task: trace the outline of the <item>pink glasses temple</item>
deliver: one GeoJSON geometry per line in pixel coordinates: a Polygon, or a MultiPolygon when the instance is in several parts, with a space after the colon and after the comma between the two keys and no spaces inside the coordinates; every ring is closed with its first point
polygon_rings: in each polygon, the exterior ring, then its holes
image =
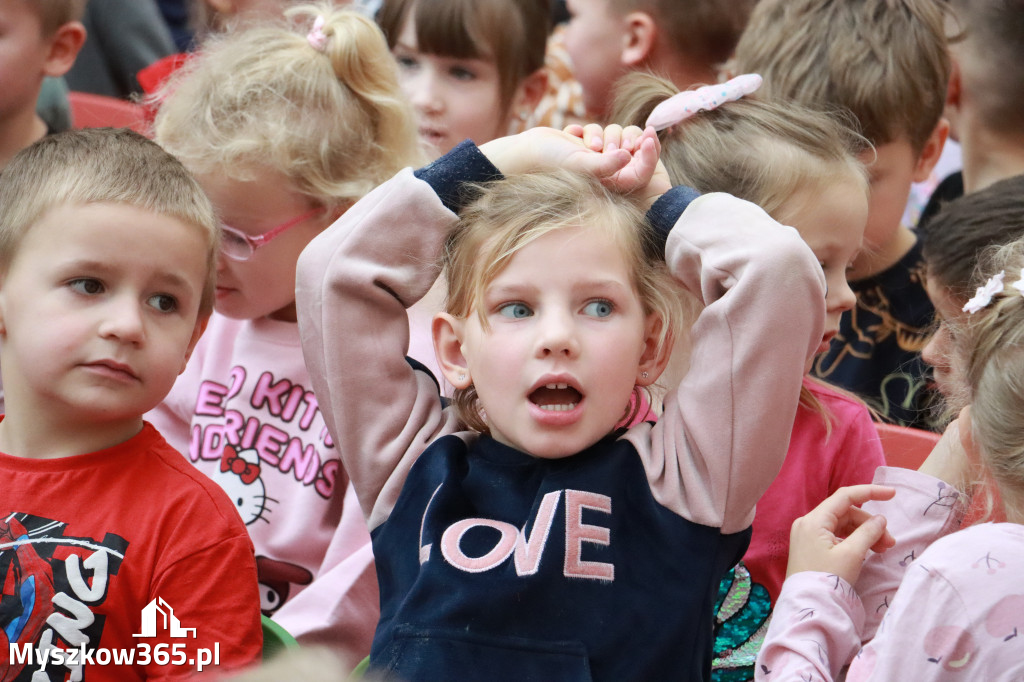
{"type": "Polygon", "coordinates": [[[265,244],[286,230],[326,210],[324,207],[318,207],[292,219],[276,227],[265,233],[255,236],[248,235],[248,238],[254,249],[265,244]]]}

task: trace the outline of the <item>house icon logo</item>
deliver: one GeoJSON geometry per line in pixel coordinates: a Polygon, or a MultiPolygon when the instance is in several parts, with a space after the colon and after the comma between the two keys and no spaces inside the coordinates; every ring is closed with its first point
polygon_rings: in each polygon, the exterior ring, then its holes
{"type": "Polygon", "coordinates": [[[133,634],[133,637],[149,638],[157,636],[158,622],[158,614],[163,630],[167,631],[172,638],[188,638],[190,632],[192,638],[196,638],[196,628],[183,628],[174,613],[172,608],[162,598],[157,597],[141,610],[142,632],[138,634],[133,634]]]}

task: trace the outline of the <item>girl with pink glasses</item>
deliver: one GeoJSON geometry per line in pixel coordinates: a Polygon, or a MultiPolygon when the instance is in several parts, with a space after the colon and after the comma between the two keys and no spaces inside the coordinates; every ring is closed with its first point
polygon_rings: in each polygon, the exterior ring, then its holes
{"type": "Polygon", "coordinates": [[[377,586],[369,536],[335,444],[327,432],[302,355],[295,306],[295,262],[304,247],[360,197],[403,166],[418,164],[415,125],[401,94],[385,40],[374,22],[355,12],[304,4],[288,10],[286,23],[252,27],[213,38],[165,85],[155,123],[156,139],[195,173],[223,222],[214,315],[189,364],[166,400],[148,417],[171,443],[228,492],[248,526],[257,556],[263,609],[305,644],[324,644],[354,662],[367,655],[378,609],[377,586]]]}

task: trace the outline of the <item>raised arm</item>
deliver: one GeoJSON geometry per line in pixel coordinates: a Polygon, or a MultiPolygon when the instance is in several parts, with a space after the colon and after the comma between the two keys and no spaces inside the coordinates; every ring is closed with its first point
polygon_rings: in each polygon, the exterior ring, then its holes
{"type": "Polygon", "coordinates": [[[815,257],[794,229],[779,225],[757,206],[722,193],[695,197],[694,191],[676,186],[654,204],[648,216],[663,232],[669,230],[665,256],[676,278],[705,305],[692,330],[693,348],[689,371],[667,399],[664,414],[647,436],[643,426],[627,435],[646,459],[651,485],[660,502],[692,520],[731,533],[744,529],[752,522],[754,505],[779,471],[787,449],[806,363],[820,343],[824,317],[824,278],[815,257]]]}
{"type": "Polygon", "coordinates": [[[342,217],[309,244],[298,260],[297,305],[304,355],[326,423],[339,450],[371,529],[387,518],[413,461],[433,439],[460,428],[453,418],[442,412],[436,385],[429,375],[414,370],[405,358],[409,335],[406,308],[424,295],[438,276],[441,247],[456,215],[462,182],[491,180],[498,173],[472,144],[465,144],[415,173],[407,168],[354,204],[342,217]]]}

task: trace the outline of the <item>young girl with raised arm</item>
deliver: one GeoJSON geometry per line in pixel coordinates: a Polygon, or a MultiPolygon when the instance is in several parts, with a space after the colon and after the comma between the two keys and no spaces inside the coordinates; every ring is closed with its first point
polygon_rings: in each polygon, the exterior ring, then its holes
{"type": "Polygon", "coordinates": [[[821,341],[824,279],[810,251],[793,229],[780,226],[755,205],[727,196],[671,187],[656,167],[658,146],[653,131],[608,129],[599,153],[562,131],[538,128],[477,147],[467,142],[424,169],[402,172],[367,196],[309,245],[300,258],[297,291],[303,346],[320,399],[371,528],[381,590],[381,617],[371,654],[371,668],[404,679],[708,679],[711,660],[711,612],[720,579],[746,549],[754,503],[779,470],[795,413],[803,368],[821,341]],[[670,394],[660,420],[617,431],[634,393],[657,381],[668,359],[681,284],[706,305],[694,328],[693,367],[670,394]],[[432,323],[438,362],[457,393],[443,410],[430,379],[405,362],[406,309],[429,289],[442,266],[448,280],[446,309],[432,323]]]}
{"type": "Polygon", "coordinates": [[[789,573],[758,664],[758,680],[834,680],[843,666],[849,663],[848,680],[1018,680],[1024,673],[1020,577],[1024,564],[1024,429],[1020,422],[1024,400],[1024,280],[1024,241],[1002,248],[984,269],[993,274],[965,305],[966,323],[954,332],[954,363],[964,379],[970,402],[919,472],[882,468],[872,485],[843,489],[794,525],[789,573]],[[1003,501],[1007,522],[977,524],[954,533],[962,507],[957,489],[974,480],[990,480],[1003,501]],[[885,616],[876,633],[865,632],[863,622],[874,606],[864,595],[869,568],[875,581],[896,578],[898,589],[885,601],[885,616]]]}
{"type": "Polygon", "coordinates": [[[420,139],[430,158],[436,158],[467,138],[478,144],[506,135],[515,119],[524,120],[533,113],[546,87],[545,51],[551,18],[550,0],[384,0],[376,15],[399,67],[401,88],[415,108],[420,139]]]}
{"type": "Polygon", "coordinates": [[[251,28],[212,40],[170,80],[155,122],[156,139],[194,172],[223,220],[223,241],[218,263],[215,313],[187,368],[164,403],[149,417],[175,447],[228,491],[248,525],[258,556],[264,610],[305,643],[323,643],[357,661],[366,656],[379,608],[369,538],[334,441],[328,435],[301,351],[294,293],[296,260],[309,241],[370,189],[417,159],[414,122],[397,86],[397,76],[380,29],[363,15],[326,6],[300,6],[290,13],[292,24],[251,28]]]}
{"type": "MultiPolygon", "coordinates": [[[[644,123],[649,119],[661,129],[662,159],[673,183],[691,186],[703,192],[724,191],[757,204],[778,222],[795,227],[819,260],[827,282],[825,331],[816,352],[825,350],[838,329],[840,316],[854,305],[854,296],[846,280],[846,268],[859,250],[867,217],[867,185],[863,168],[856,158],[857,138],[830,117],[801,107],[764,102],[749,96],[758,84],[758,76],[745,76],[725,84],[679,93],[669,81],[639,72],[626,77],[617,91],[616,121],[644,123]]],[[[714,678],[720,680],[752,679],[755,657],[785,575],[790,525],[842,486],[871,482],[875,469],[885,461],[869,411],[860,401],[805,375],[785,464],[757,506],[751,542],[742,562],[723,580],[717,606],[714,678]]],[[[687,346],[678,343],[676,356],[685,356],[687,346]]]]}

